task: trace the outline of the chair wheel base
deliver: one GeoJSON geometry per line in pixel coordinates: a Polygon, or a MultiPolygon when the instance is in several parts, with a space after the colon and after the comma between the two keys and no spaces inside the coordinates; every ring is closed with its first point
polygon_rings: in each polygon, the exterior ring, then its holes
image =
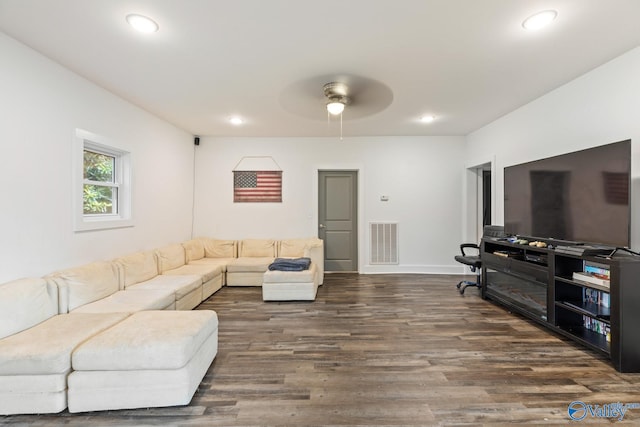
{"type": "Polygon", "coordinates": [[[456,287],[459,291],[461,295],[463,295],[467,287],[472,287],[481,288],[481,284],[477,282],[464,281],[460,281],[456,286],[456,287]],[[461,285],[464,283],[464,286],[461,285]]]}

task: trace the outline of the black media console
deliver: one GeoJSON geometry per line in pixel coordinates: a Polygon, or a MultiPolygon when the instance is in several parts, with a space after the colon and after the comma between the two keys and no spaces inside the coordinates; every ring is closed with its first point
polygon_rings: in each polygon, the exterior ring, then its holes
{"type": "Polygon", "coordinates": [[[482,297],[496,302],[551,329],[556,332],[609,357],[614,367],[621,372],[640,372],[640,257],[617,255],[611,258],[573,254],[550,249],[508,242],[503,239],[484,238],[481,245],[482,273],[482,297]],[[598,265],[610,274],[610,279],[601,283],[592,283],[576,279],[574,273],[583,273],[586,265],[598,265]]]}

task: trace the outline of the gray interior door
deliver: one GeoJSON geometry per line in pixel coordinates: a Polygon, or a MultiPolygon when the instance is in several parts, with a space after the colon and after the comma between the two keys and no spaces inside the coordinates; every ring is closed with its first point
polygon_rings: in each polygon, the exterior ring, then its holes
{"type": "Polygon", "coordinates": [[[357,171],[319,171],[318,179],[319,185],[319,198],[318,202],[319,210],[319,237],[324,240],[325,260],[325,271],[357,272],[358,268],[357,227],[357,171]]]}

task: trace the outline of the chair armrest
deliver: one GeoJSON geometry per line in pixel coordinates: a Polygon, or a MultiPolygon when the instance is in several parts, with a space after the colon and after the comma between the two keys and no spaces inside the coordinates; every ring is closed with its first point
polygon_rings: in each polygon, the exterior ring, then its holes
{"type": "Polygon", "coordinates": [[[466,252],[465,254],[465,249],[474,249],[479,251],[480,249],[479,245],[472,243],[464,243],[460,245],[460,249],[463,256],[467,256],[466,252]]]}

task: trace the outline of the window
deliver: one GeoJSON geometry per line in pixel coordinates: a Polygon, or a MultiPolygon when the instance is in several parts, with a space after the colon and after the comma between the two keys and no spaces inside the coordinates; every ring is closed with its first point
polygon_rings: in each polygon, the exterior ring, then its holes
{"type": "Polygon", "coordinates": [[[130,182],[131,171],[130,160],[130,153],[114,147],[110,142],[103,137],[78,129],[76,133],[74,152],[74,204],[75,231],[84,231],[133,226],[131,215],[130,182]]]}
{"type": "Polygon", "coordinates": [[[92,149],[85,144],[83,155],[83,215],[111,215],[118,214],[118,191],[119,183],[117,179],[117,169],[119,156],[101,152],[97,149],[92,149]]]}

